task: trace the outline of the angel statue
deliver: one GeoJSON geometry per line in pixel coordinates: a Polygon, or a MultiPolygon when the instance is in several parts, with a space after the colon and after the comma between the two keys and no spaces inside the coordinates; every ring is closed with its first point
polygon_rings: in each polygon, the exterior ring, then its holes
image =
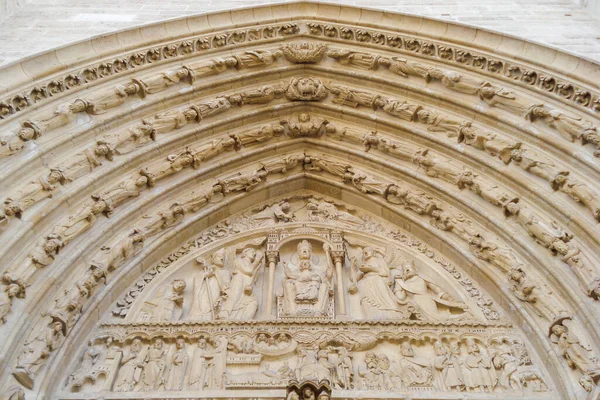
{"type": "Polygon", "coordinates": [[[258,308],[257,296],[253,293],[253,287],[255,283],[259,272],[264,263],[264,253],[251,247],[247,247],[242,250],[241,255],[237,257],[233,264],[231,282],[227,291],[226,299],[221,310],[222,318],[226,319],[241,320],[253,319],[258,308]]]}
{"type": "Polygon", "coordinates": [[[352,265],[351,276],[352,283],[348,290],[352,294],[358,292],[360,299],[360,303],[366,316],[370,319],[400,319],[404,317],[397,300],[390,287],[391,283],[391,279],[389,263],[390,260],[384,259],[384,254],[379,250],[372,247],[364,247],[362,250],[362,260],[359,261],[357,256],[351,256],[352,265]]]}
{"type": "Polygon", "coordinates": [[[454,320],[463,318],[471,315],[468,311],[468,306],[463,302],[456,300],[439,286],[425,279],[418,274],[413,259],[403,263],[402,268],[402,274],[394,277],[393,291],[400,304],[409,304],[416,308],[422,316],[432,320],[439,321],[454,320]]]}
{"type": "Polygon", "coordinates": [[[283,307],[285,315],[318,315],[322,316],[327,314],[327,306],[333,273],[333,268],[330,261],[325,271],[318,266],[318,257],[313,254],[312,244],[306,240],[302,240],[297,246],[297,253],[292,257],[292,261],[290,264],[283,262],[285,277],[283,284],[283,307]]]}

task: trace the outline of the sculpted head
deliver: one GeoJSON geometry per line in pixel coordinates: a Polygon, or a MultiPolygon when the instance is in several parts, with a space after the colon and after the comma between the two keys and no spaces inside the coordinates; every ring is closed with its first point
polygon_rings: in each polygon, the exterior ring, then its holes
{"type": "Polygon", "coordinates": [[[164,347],[164,343],[163,339],[159,338],[157,338],[154,344],[154,347],[157,349],[162,349],[163,345],[164,347]]]}
{"type": "Polygon", "coordinates": [[[375,250],[371,247],[365,247],[363,250],[363,260],[367,260],[374,256],[375,252],[375,250]]]}
{"type": "Polygon", "coordinates": [[[94,214],[99,214],[107,210],[109,208],[104,200],[99,200],[95,202],[94,203],[91,208],[91,212],[94,214]]]}
{"type": "Polygon", "coordinates": [[[51,324],[51,328],[52,332],[57,333],[62,331],[62,323],[58,321],[56,321],[51,324]]]}
{"type": "Polygon", "coordinates": [[[186,282],[184,280],[180,279],[175,279],[172,283],[172,288],[173,292],[180,294],[181,293],[185,290],[186,286],[186,282]]]}
{"type": "Polygon", "coordinates": [[[249,259],[251,262],[255,260],[256,256],[256,250],[253,250],[255,249],[249,247],[249,248],[244,249],[242,253],[242,256],[249,259]]]}
{"type": "Polygon", "coordinates": [[[11,298],[15,297],[19,295],[21,291],[21,287],[17,284],[15,283],[11,283],[13,284],[9,284],[6,288],[6,292],[9,298],[11,298]]]}
{"type": "Polygon", "coordinates": [[[43,246],[46,253],[50,255],[58,253],[58,252],[60,245],[60,241],[58,237],[54,235],[49,235],[43,246]]]}
{"type": "Polygon", "coordinates": [[[518,269],[513,269],[509,274],[509,279],[515,282],[520,282],[525,276],[522,270],[518,269]]]}
{"type": "Polygon", "coordinates": [[[284,201],[280,203],[280,209],[284,212],[286,212],[290,211],[291,207],[290,203],[286,201],[284,201]]]}
{"type": "Polygon", "coordinates": [[[415,265],[413,260],[412,260],[405,262],[403,265],[403,279],[406,280],[411,278],[418,275],[417,274],[417,273],[415,265]]]}
{"type": "Polygon", "coordinates": [[[205,338],[204,337],[200,337],[202,338],[199,338],[197,344],[199,348],[206,348],[207,346],[207,342],[205,338]]]}
{"type": "Polygon", "coordinates": [[[474,177],[472,173],[470,172],[464,172],[460,177],[460,182],[464,184],[465,185],[470,185],[474,184],[474,177]]]}
{"type": "Polygon", "coordinates": [[[19,137],[24,141],[35,139],[36,133],[35,135],[35,130],[31,128],[21,128],[21,129],[18,134],[19,137]]]}
{"type": "Polygon", "coordinates": [[[140,339],[139,338],[135,338],[137,339],[134,339],[131,345],[131,349],[134,351],[139,351],[141,348],[142,343],[140,339]]]}
{"type": "Polygon", "coordinates": [[[217,267],[223,267],[224,265],[224,261],[225,257],[223,248],[222,250],[217,251],[212,255],[211,260],[213,265],[217,267]]]}
{"type": "Polygon", "coordinates": [[[519,213],[520,209],[520,208],[518,204],[514,202],[511,202],[507,204],[505,206],[508,213],[515,215],[519,213]]]}
{"type": "Polygon", "coordinates": [[[401,346],[401,354],[406,357],[414,357],[414,350],[411,345],[410,342],[403,342],[401,346]]]}
{"type": "Polygon", "coordinates": [[[182,338],[178,338],[176,341],[176,348],[179,349],[183,349],[185,346],[185,340],[182,338]]]}
{"type": "Polygon", "coordinates": [[[310,121],[310,115],[306,113],[300,113],[298,117],[299,122],[303,122],[304,123],[310,121]]]}
{"type": "Polygon", "coordinates": [[[311,243],[306,240],[302,240],[297,246],[297,253],[300,260],[310,260],[312,256],[312,247],[311,243]]]}
{"type": "Polygon", "coordinates": [[[554,325],[552,328],[552,333],[557,336],[560,336],[564,334],[567,330],[565,326],[561,325],[554,325]]]}
{"type": "Polygon", "coordinates": [[[64,179],[64,175],[63,174],[60,170],[56,169],[51,169],[51,170],[48,176],[47,177],[47,181],[50,183],[54,183],[62,181],[64,179]]]}
{"type": "Polygon", "coordinates": [[[439,355],[443,355],[447,354],[447,351],[442,342],[438,341],[437,340],[434,344],[434,346],[435,354],[439,356],[439,355]]]}
{"type": "Polygon", "coordinates": [[[11,199],[7,199],[5,202],[4,211],[5,215],[9,216],[13,216],[19,214],[21,211],[21,207],[18,205],[19,204],[11,199]]]}

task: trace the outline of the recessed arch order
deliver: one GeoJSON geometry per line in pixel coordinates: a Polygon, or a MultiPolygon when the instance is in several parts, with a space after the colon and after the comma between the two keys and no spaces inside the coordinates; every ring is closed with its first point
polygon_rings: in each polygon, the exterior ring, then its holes
{"type": "Polygon", "coordinates": [[[597,64],[520,39],[430,19],[338,5],[298,2],[176,19],[106,35],[39,54],[0,69],[0,175],[1,357],[0,385],[8,396],[63,398],[209,398],[284,398],[305,381],[327,381],[319,396],[447,398],[596,398],[600,369],[597,359],[600,288],[599,252],[600,190],[597,64]]]}

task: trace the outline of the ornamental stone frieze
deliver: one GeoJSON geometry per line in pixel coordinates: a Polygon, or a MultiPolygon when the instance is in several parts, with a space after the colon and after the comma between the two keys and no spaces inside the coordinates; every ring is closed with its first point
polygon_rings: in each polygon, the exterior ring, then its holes
{"type": "Polygon", "coordinates": [[[600,198],[598,65],[530,42],[454,24],[332,4],[299,2],[183,18],[112,34],[32,57],[0,70],[0,398],[115,399],[222,398],[312,400],[352,398],[595,399],[600,391],[598,308],[600,297],[600,198]]]}

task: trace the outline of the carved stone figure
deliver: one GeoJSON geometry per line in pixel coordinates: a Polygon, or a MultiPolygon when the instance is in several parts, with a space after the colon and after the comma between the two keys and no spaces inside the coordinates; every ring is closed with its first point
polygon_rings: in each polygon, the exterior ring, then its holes
{"type": "Polygon", "coordinates": [[[164,388],[165,382],[166,355],[167,351],[165,347],[164,342],[160,337],[154,340],[153,345],[148,349],[140,381],[140,390],[145,391],[152,391],[160,388],[164,388]]]}
{"type": "Polygon", "coordinates": [[[99,158],[105,158],[108,160],[112,161],[114,153],[114,150],[105,141],[99,140],[95,146],[69,157],[69,162],[61,164],[58,168],[62,173],[67,181],[72,181],[80,178],[93,171],[93,169],[103,164],[99,158]]]}
{"type": "Polygon", "coordinates": [[[509,248],[501,247],[494,243],[485,240],[477,232],[464,240],[468,240],[471,250],[478,258],[487,261],[501,269],[502,271],[507,273],[516,268],[520,268],[524,263],[519,259],[514,251],[509,248]]]}
{"type": "Polygon", "coordinates": [[[464,172],[463,168],[453,163],[452,160],[442,160],[431,155],[428,149],[423,150],[419,150],[412,160],[420,166],[418,167],[423,167],[426,175],[433,177],[442,179],[453,184],[457,184],[459,181],[461,176],[464,172]]]}
{"type": "Polygon", "coordinates": [[[242,146],[246,146],[255,143],[262,143],[270,140],[274,137],[282,135],[284,132],[284,127],[280,125],[264,125],[256,131],[246,131],[236,135],[237,139],[242,146]]]}
{"type": "Polygon", "coordinates": [[[183,199],[181,205],[185,213],[194,213],[209,203],[213,202],[217,202],[223,199],[223,188],[220,184],[215,184],[205,191],[200,193],[193,191],[187,196],[183,199]]]}
{"type": "Polygon", "coordinates": [[[311,243],[303,239],[297,246],[297,265],[291,266],[286,263],[283,264],[286,279],[283,284],[283,308],[286,315],[326,315],[330,288],[329,283],[333,275],[333,271],[330,267],[325,271],[318,271],[313,262],[313,252],[311,243]]]}
{"type": "Polygon", "coordinates": [[[324,99],[327,95],[327,89],[319,79],[308,77],[304,77],[300,78],[292,78],[286,90],[286,96],[289,100],[296,101],[316,101],[324,99]]]}
{"type": "Polygon", "coordinates": [[[513,291],[520,300],[531,303],[538,313],[540,315],[552,323],[568,315],[567,311],[553,299],[553,295],[545,285],[536,284],[529,279],[521,268],[514,268],[509,274],[509,280],[512,284],[513,291]]]}
{"type": "Polygon", "coordinates": [[[0,323],[2,324],[6,323],[6,317],[10,310],[12,306],[12,302],[15,297],[19,298],[23,298],[25,293],[24,288],[20,285],[16,283],[9,283],[5,286],[0,287],[0,323]]]}
{"type": "Polygon", "coordinates": [[[183,219],[185,212],[182,206],[178,203],[174,203],[166,210],[161,211],[157,213],[157,215],[153,217],[149,217],[150,219],[149,223],[143,228],[142,232],[145,237],[149,237],[159,233],[160,231],[168,228],[179,223],[183,219]]]}
{"type": "Polygon", "coordinates": [[[296,370],[295,369],[297,381],[305,381],[309,380],[315,382],[319,382],[323,380],[331,381],[331,374],[330,370],[331,366],[326,360],[327,350],[318,350],[315,355],[315,351],[309,351],[305,348],[299,347],[297,350],[297,358],[298,360],[296,370]]]}
{"type": "Polygon", "coordinates": [[[240,55],[234,55],[234,58],[238,61],[236,66],[238,69],[268,66],[271,65],[284,54],[281,50],[277,50],[272,52],[268,50],[255,50],[253,51],[247,51],[240,55]]]}
{"type": "Polygon", "coordinates": [[[521,148],[520,146],[510,151],[510,157],[506,162],[514,161],[516,165],[529,172],[549,182],[553,187],[557,187],[556,181],[560,175],[566,176],[570,173],[568,171],[556,165],[552,160],[529,149],[521,148]]]}
{"type": "Polygon", "coordinates": [[[390,182],[382,182],[376,179],[364,172],[353,167],[349,167],[343,177],[344,181],[350,182],[356,189],[365,194],[376,194],[384,197],[388,194],[389,188],[393,186],[390,182]]]}
{"type": "Polygon", "coordinates": [[[53,233],[57,235],[61,239],[63,246],[70,242],[78,236],[90,228],[95,222],[99,213],[111,213],[111,207],[103,199],[95,202],[84,204],[75,214],[71,215],[65,223],[56,227],[53,233]]]}
{"type": "Polygon", "coordinates": [[[551,328],[551,340],[557,344],[561,354],[567,361],[568,365],[572,368],[577,370],[584,375],[588,375],[597,379],[600,375],[600,365],[596,359],[592,357],[591,352],[583,346],[578,337],[571,333],[567,327],[558,323],[551,328]]]}
{"type": "Polygon", "coordinates": [[[530,108],[524,117],[531,121],[542,120],[551,128],[555,129],[564,138],[572,142],[580,138],[589,132],[595,131],[593,124],[589,121],[579,118],[572,117],[558,111],[552,110],[546,106],[541,104],[530,106],[530,108]]]}
{"type": "Polygon", "coordinates": [[[207,62],[203,61],[202,62],[190,63],[183,66],[187,71],[188,69],[191,82],[193,84],[199,79],[205,77],[218,74],[225,71],[227,68],[237,66],[238,60],[232,57],[228,57],[224,59],[222,58],[217,58],[213,60],[207,62]]]}
{"type": "Polygon", "coordinates": [[[420,192],[413,192],[405,188],[400,187],[394,184],[390,185],[385,194],[386,200],[391,203],[402,205],[418,214],[423,215],[431,214],[437,207],[432,198],[424,193],[420,192]]]}
{"type": "Polygon", "coordinates": [[[496,378],[495,378],[491,360],[482,354],[479,345],[474,341],[476,340],[469,338],[466,343],[468,355],[466,357],[464,362],[465,370],[465,381],[467,390],[477,392],[491,392],[496,383],[496,378]]]}
{"type": "Polygon", "coordinates": [[[69,181],[61,168],[51,168],[48,174],[36,180],[30,182],[20,190],[16,201],[9,198],[5,200],[4,212],[5,216],[15,216],[20,219],[23,212],[46,198],[51,198],[57,190],[57,183],[64,185],[69,181]]]}
{"type": "Polygon", "coordinates": [[[464,143],[486,152],[493,156],[498,156],[506,163],[510,162],[510,151],[521,146],[521,142],[515,142],[490,132],[485,132],[480,129],[473,127],[471,123],[468,122],[463,124],[463,126],[460,130],[457,139],[459,143],[464,143]]]}
{"type": "Polygon", "coordinates": [[[406,341],[401,344],[401,357],[398,363],[399,365],[399,372],[400,378],[405,387],[422,386],[430,386],[433,378],[430,362],[428,362],[426,358],[416,355],[410,341],[406,341]]]}
{"type": "Polygon", "coordinates": [[[420,108],[414,109],[414,114],[411,119],[430,126],[426,130],[433,132],[439,132],[446,133],[449,138],[458,136],[468,124],[467,122],[452,119],[445,116],[441,116],[433,110],[419,107],[420,108]]]}
{"type": "Polygon", "coordinates": [[[487,201],[496,206],[501,207],[507,203],[516,200],[516,196],[506,193],[497,185],[488,182],[488,178],[477,175],[470,171],[465,171],[459,176],[458,185],[459,189],[467,188],[487,201]]]}
{"type": "Polygon", "coordinates": [[[591,210],[595,219],[600,222],[600,198],[596,192],[592,190],[589,186],[579,181],[567,177],[566,174],[561,174],[556,176],[554,183],[554,189],[559,190],[567,194],[577,202],[580,202],[591,210]]]}
{"type": "Polygon", "coordinates": [[[348,390],[350,389],[354,389],[354,371],[352,359],[347,349],[342,346],[332,349],[335,354],[335,359],[332,380],[335,387],[348,390]]]}
{"type": "Polygon", "coordinates": [[[111,206],[111,208],[117,207],[132,197],[136,197],[149,186],[149,181],[147,176],[130,176],[116,186],[108,189],[98,194],[92,195],[92,198],[97,201],[102,201],[111,206]]]}
{"type": "Polygon", "coordinates": [[[227,292],[227,298],[222,309],[223,318],[237,320],[249,320],[253,319],[258,308],[257,298],[253,287],[264,260],[264,252],[258,251],[251,247],[246,247],[234,262],[232,270],[232,278],[231,283],[227,292]]]}
{"type": "Polygon", "coordinates": [[[369,107],[375,110],[379,108],[383,108],[387,103],[387,101],[377,94],[352,89],[346,86],[330,85],[329,90],[335,97],[332,101],[333,103],[353,107],[355,108],[359,106],[369,107]]]}
{"type": "Polygon", "coordinates": [[[303,166],[305,159],[304,154],[299,154],[297,155],[291,155],[283,157],[270,161],[264,163],[260,163],[260,169],[265,171],[269,174],[278,173],[283,174],[299,166],[303,166]]]}
{"type": "Polygon", "coordinates": [[[185,281],[180,279],[175,279],[170,283],[168,287],[162,289],[159,293],[156,299],[152,301],[154,307],[151,312],[150,319],[152,321],[176,321],[180,319],[182,312],[184,298],[183,293],[186,287],[185,281]]]}
{"type": "Polygon", "coordinates": [[[239,173],[232,177],[219,181],[218,183],[223,189],[223,193],[226,194],[234,192],[249,191],[264,181],[268,175],[268,172],[263,168],[256,171],[252,171],[245,173],[239,173]]]}
{"type": "Polygon", "coordinates": [[[143,125],[146,127],[145,132],[139,132],[138,134],[146,133],[146,135],[155,137],[157,135],[171,132],[172,130],[179,129],[188,124],[188,122],[199,120],[198,111],[192,107],[191,108],[168,110],[157,114],[153,117],[142,121],[143,125]]]}
{"type": "Polygon", "coordinates": [[[303,42],[287,43],[281,46],[281,51],[287,60],[294,63],[315,63],[320,61],[323,57],[327,49],[326,45],[319,43],[303,42]]]}
{"type": "Polygon", "coordinates": [[[145,240],[145,236],[141,230],[136,228],[130,233],[116,244],[113,246],[105,250],[96,257],[96,263],[105,267],[112,271],[119,267],[122,263],[136,255],[141,249],[145,240]]]}
{"type": "Polygon", "coordinates": [[[98,115],[106,113],[109,109],[117,107],[125,103],[128,97],[135,94],[143,95],[137,83],[132,82],[123,85],[119,85],[113,89],[101,90],[98,95],[89,99],[83,100],[87,105],[87,112],[93,115],[98,115]]]}
{"type": "Polygon", "coordinates": [[[327,201],[314,198],[309,198],[307,206],[308,216],[309,220],[321,222],[334,221],[339,221],[351,225],[360,225],[364,223],[362,219],[342,210],[340,210],[333,204],[327,201]]]}
{"type": "Polygon", "coordinates": [[[392,383],[390,377],[390,361],[386,355],[376,355],[373,351],[369,351],[365,354],[364,365],[359,366],[358,374],[362,379],[362,388],[366,390],[390,390],[392,387],[392,383]]]}
{"type": "Polygon", "coordinates": [[[224,355],[226,343],[223,339],[215,345],[208,342],[206,338],[201,337],[198,341],[196,348],[195,348],[188,378],[188,389],[193,390],[203,390],[213,388],[218,388],[221,377],[224,371],[221,359],[224,355]]]}
{"type": "Polygon", "coordinates": [[[131,344],[128,350],[124,352],[120,362],[119,372],[114,385],[113,390],[119,392],[131,392],[140,380],[146,356],[146,351],[143,347],[141,340],[136,337],[131,344]]]}
{"type": "Polygon", "coordinates": [[[531,211],[524,207],[519,206],[515,200],[505,205],[505,213],[510,216],[515,216],[516,219],[539,244],[554,251],[556,241],[568,242],[573,236],[557,225],[556,222],[549,223],[546,221],[539,219],[538,216],[531,211]]]}
{"type": "Polygon", "coordinates": [[[361,299],[360,303],[363,309],[365,316],[370,319],[401,319],[403,315],[399,308],[395,297],[390,287],[391,278],[390,269],[380,252],[370,247],[363,248],[362,262],[358,269],[357,278],[357,288],[361,299]]]}
{"type": "Polygon", "coordinates": [[[293,138],[300,137],[317,137],[323,135],[324,132],[331,133],[335,131],[335,126],[325,119],[311,118],[310,114],[306,113],[300,113],[297,117],[287,120],[281,120],[281,126],[287,126],[288,130],[288,135],[293,138]]]}
{"type": "Polygon", "coordinates": [[[231,105],[227,98],[223,97],[217,97],[217,98],[205,101],[206,102],[200,103],[194,107],[197,113],[197,120],[200,121],[205,118],[224,112],[230,109],[231,105]]]}
{"type": "Polygon", "coordinates": [[[168,371],[166,379],[165,390],[171,390],[182,391],[184,388],[184,381],[189,361],[189,358],[184,339],[178,338],[175,344],[175,351],[170,357],[168,367],[168,371]]]}
{"type": "Polygon", "coordinates": [[[428,84],[431,80],[431,77],[429,73],[428,68],[421,65],[405,59],[397,57],[393,57],[389,58],[382,58],[378,60],[379,64],[382,65],[387,66],[390,71],[395,74],[405,78],[412,76],[418,77],[424,79],[428,84]]]}
{"type": "Polygon", "coordinates": [[[489,106],[502,108],[518,116],[523,116],[528,110],[529,105],[523,100],[518,97],[513,93],[502,88],[498,88],[488,84],[481,87],[479,94],[480,99],[486,102],[489,106]]]}
{"type": "Polygon", "coordinates": [[[193,301],[189,316],[188,318],[194,320],[214,320],[221,317],[220,312],[227,298],[227,294],[231,281],[231,272],[225,268],[225,254],[223,249],[212,254],[209,265],[204,259],[197,260],[201,271],[194,277],[193,286],[193,301]]]}
{"type": "Polygon", "coordinates": [[[31,339],[25,342],[25,347],[23,352],[17,359],[17,365],[12,375],[24,386],[29,389],[33,389],[34,380],[39,371],[44,365],[51,353],[56,350],[64,337],[65,333],[64,327],[61,322],[55,321],[49,324],[39,332],[31,339]]]}
{"type": "Polygon", "coordinates": [[[361,52],[357,52],[347,49],[340,49],[338,50],[332,50],[327,52],[327,56],[334,59],[341,64],[350,66],[366,70],[374,70],[378,68],[381,56],[379,56],[361,52]]]}
{"type": "Polygon", "coordinates": [[[414,104],[409,103],[404,100],[398,100],[388,99],[385,104],[382,108],[383,111],[395,117],[408,121],[415,121],[417,113],[421,108],[421,106],[414,104]]]}
{"type": "Polygon", "coordinates": [[[461,368],[460,353],[460,349],[457,344],[452,345],[452,353],[444,346],[442,342],[438,341],[434,343],[435,356],[434,363],[435,369],[439,371],[443,385],[445,390],[459,391],[463,391],[465,387],[464,379],[461,368]]]}
{"type": "Polygon", "coordinates": [[[265,104],[282,97],[286,91],[280,87],[265,86],[260,88],[242,92],[227,96],[227,98],[231,104],[239,106],[251,104],[265,104]]]}
{"type": "Polygon", "coordinates": [[[178,84],[181,80],[186,79],[190,76],[190,71],[185,68],[180,68],[163,72],[135,80],[133,81],[138,84],[141,90],[144,95],[158,93],[165,90],[174,85],[178,84]]]}
{"type": "Polygon", "coordinates": [[[294,220],[294,212],[292,211],[290,203],[285,200],[278,203],[276,203],[270,206],[267,206],[262,210],[252,216],[252,219],[261,225],[269,225],[274,224],[280,222],[290,222],[294,220]]]}
{"type": "Polygon", "coordinates": [[[421,314],[435,321],[441,321],[465,318],[468,306],[462,302],[456,300],[439,286],[419,276],[416,270],[413,260],[405,262],[402,266],[402,275],[394,277],[394,286],[393,290],[395,295],[401,304],[405,304],[409,303],[418,309],[421,314]]]}

